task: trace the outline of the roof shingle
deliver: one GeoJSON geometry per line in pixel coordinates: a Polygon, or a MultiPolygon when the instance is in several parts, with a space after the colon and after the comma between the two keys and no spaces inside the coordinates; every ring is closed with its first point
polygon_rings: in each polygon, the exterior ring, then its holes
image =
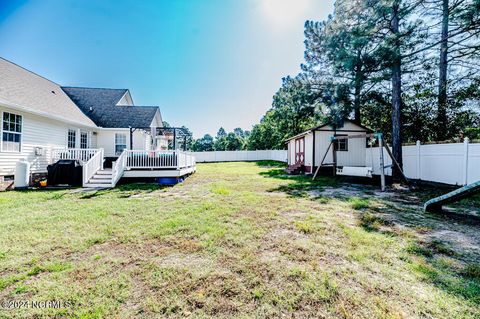
{"type": "Polygon", "coordinates": [[[88,126],[95,126],[91,119],[84,114],[72,101],[64,92],[59,85],[47,79],[17,65],[0,57],[0,99],[7,104],[24,108],[29,109],[33,112],[48,115],[52,115],[68,121],[88,126]]]}
{"type": "Polygon", "coordinates": [[[157,106],[122,106],[117,104],[128,90],[124,89],[87,88],[82,87],[61,87],[65,92],[80,109],[97,125],[104,128],[117,128],[140,127],[149,127],[151,124],[159,107],[157,106]]]}

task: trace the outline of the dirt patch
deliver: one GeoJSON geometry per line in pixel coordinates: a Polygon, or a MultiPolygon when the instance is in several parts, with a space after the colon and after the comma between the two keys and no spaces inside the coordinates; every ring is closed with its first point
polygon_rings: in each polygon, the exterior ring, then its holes
{"type": "Polygon", "coordinates": [[[289,210],[287,211],[283,211],[279,212],[279,215],[283,217],[292,218],[294,219],[298,217],[303,217],[308,215],[308,213],[303,211],[289,210]]]}
{"type": "Polygon", "coordinates": [[[291,229],[285,228],[277,228],[268,234],[266,237],[272,240],[291,240],[300,238],[304,238],[308,237],[304,234],[291,229]]]}
{"type": "Polygon", "coordinates": [[[206,255],[195,253],[191,254],[176,252],[164,256],[153,259],[154,263],[160,266],[170,268],[175,268],[193,270],[201,270],[212,269],[214,265],[214,261],[206,255]]]}
{"type": "Polygon", "coordinates": [[[452,248],[459,254],[474,255],[480,256],[480,235],[476,232],[467,231],[463,228],[462,231],[446,230],[439,230],[432,233],[428,236],[433,240],[442,241],[449,243],[452,248]]]}

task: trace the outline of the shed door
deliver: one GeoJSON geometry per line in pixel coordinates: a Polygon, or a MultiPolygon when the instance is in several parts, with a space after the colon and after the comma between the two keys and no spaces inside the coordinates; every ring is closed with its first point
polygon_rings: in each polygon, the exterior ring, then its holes
{"type": "Polygon", "coordinates": [[[295,140],[295,164],[300,164],[304,165],[304,161],[305,157],[304,155],[305,151],[305,141],[304,137],[302,137],[295,140]]]}

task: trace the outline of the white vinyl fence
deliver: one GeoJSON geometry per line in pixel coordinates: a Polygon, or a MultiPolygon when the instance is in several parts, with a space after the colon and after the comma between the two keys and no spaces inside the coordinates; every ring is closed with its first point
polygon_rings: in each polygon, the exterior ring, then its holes
{"type": "Polygon", "coordinates": [[[272,160],[284,162],[287,162],[287,150],[255,150],[253,151],[221,151],[199,152],[195,152],[191,153],[195,156],[197,162],[217,162],[240,161],[249,161],[268,160],[272,160]]]}
{"type": "MultiPolygon", "coordinates": [[[[464,143],[440,144],[430,144],[422,145],[418,141],[416,145],[407,146],[403,146],[402,150],[403,154],[403,163],[405,175],[409,178],[443,183],[455,185],[465,185],[480,180],[480,143],[469,143],[467,138],[464,143]]],[[[374,174],[379,174],[379,147],[366,150],[366,166],[372,166],[374,170],[374,174]]],[[[390,165],[392,161],[384,149],[385,164],[390,165]]],[[[391,176],[391,169],[387,169],[386,173],[391,176]]]]}
{"type": "MultiPolygon", "coordinates": [[[[480,143],[470,143],[467,138],[464,143],[440,144],[430,144],[422,145],[418,141],[416,145],[406,146],[402,147],[404,172],[408,178],[457,185],[465,185],[480,180],[480,143]]],[[[287,162],[287,150],[257,150],[255,151],[223,151],[201,152],[193,152],[196,158],[196,162],[216,162],[239,161],[276,160],[276,161],[287,162]]],[[[379,152],[379,148],[375,147],[366,149],[366,166],[372,166],[376,175],[380,175],[379,152]]],[[[384,150],[385,165],[391,165],[391,160],[386,151],[384,150]]],[[[386,175],[391,175],[391,170],[390,168],[386,170],[386,175]]]]}

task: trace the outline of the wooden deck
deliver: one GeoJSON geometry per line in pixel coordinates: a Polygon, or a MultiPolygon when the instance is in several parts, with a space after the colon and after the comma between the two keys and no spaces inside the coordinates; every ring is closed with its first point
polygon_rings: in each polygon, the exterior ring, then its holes
{"type": "Polygon", "coordinates": [[[82,163],[83,169],[83,187],[114,187],[121,178],[139,178],[144,177],[148,178],[167,177],[180,177],[194,173],[196,170],[196,164],[195,157],[189,152],[177,150],[124,150],[118,158],[112,164],[112,169],[104,169],[104,153],[103,149],[90,149],[86,150],[74,149],[67,149],[63,150],[54,150],[52,155],[52,160],[56,161],[60,159],[71,159],[78,160],[82,163]]]}

